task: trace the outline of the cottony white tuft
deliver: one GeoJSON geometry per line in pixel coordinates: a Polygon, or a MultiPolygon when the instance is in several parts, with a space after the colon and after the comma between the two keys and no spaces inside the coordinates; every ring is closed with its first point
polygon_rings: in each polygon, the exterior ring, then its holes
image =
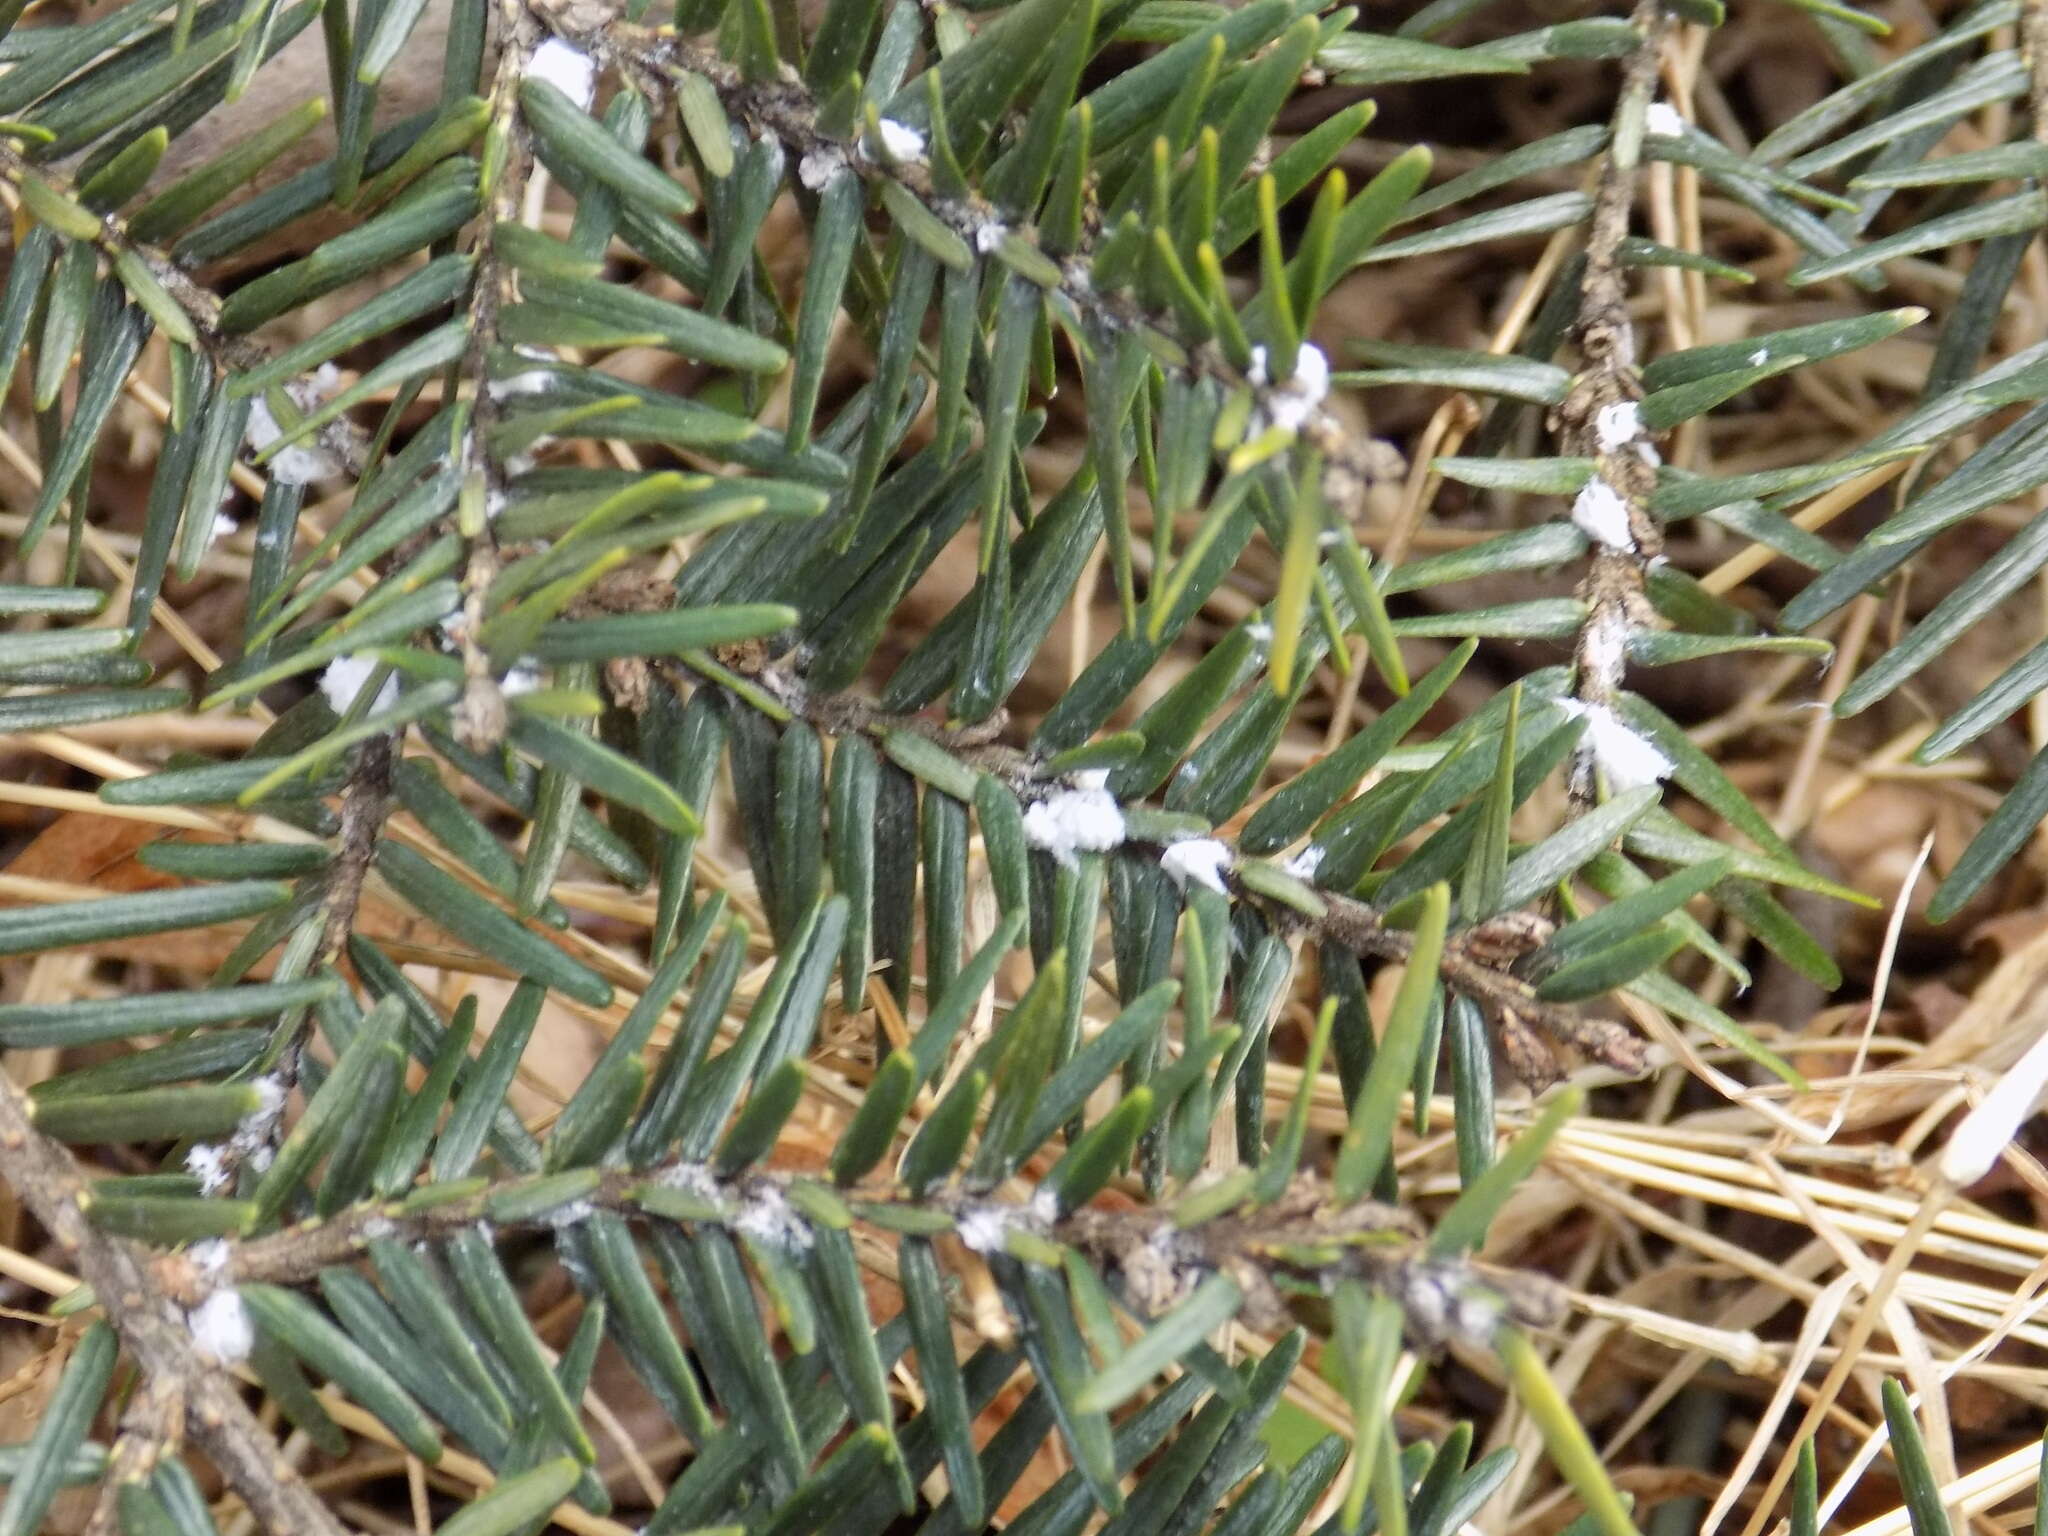
{"type": "MultiPolygon", "coordinates": [[[[256,1090],[259,1100],[257,1107],[240,1121],[228,1144],[229,1153],[238,1157],[254,1172],[260,1175],[270,1167],[274,1156],[272,1141],[289,1094],[280,1077],[267,1074],[253,1080],[250,1086],[256,1090]]],[[[359,677],[353,691],[359,693],[363,679],[359,677]]],[[[384,707],[387,700],[380,696],[378,707],[384,707]]]]}
{"type": "Polygon", "coordinates": [[[1754,367],[1764,366],[1769,360],[1769,352],[1767,348],[1760,347],[1748,356],[1747,361],[1748,365],[1754,367]]]}
{"type": "Polygon", "coordinates": [[[254,1344],[254,1329],[239,1294],[231,1288],[220,1288],[211,1293],[201,1305],[187,1314],[187,1322],[198,1352],[224,1365],[236,1364],[247,1358],[254,1344]]]}
{"type": "Polygon", "coordinates": [[[814,1238],[809,1226],[790,1204],[781,1189],[766,1183],[751,1188],[732,1223],[734,1230],[757,1243],[788,1253],[803,1253],[812,1249],[814,1238]]]}
{"type": "Polygon", "coordinates": [[[1593,541],[1611,550],[1633,552],[1637,547],[1631,530],[1628,504],[1606,481],[1596,476],[1586,483],[1575,499],[1571,514],[1573,523],[1593,541]]]}
{"type": "MultiPolygon", "coordinates": [[[[344,714],[354,702],[379,664],[376,657],[362,652],[341,657],[330,663],[322,674],[320,686],[330,706],[338,714],[344,714]]],[[[386,679],[371,707],[373,713],[389,708],[399,697],[396,674],[386,679]]]]}
{"type": "Polygon", "coordinates": [[[1645,111],[1644,126],[1648,134],[1661,137],[1683,137],[1687,130],[1687,123],[1677,110],[1668,103],[1659,101],[1649,105],[1645,111]]]}
{"type": "Polygon", "coordinates": [[[526,73],[528,77],[542,80],[553,85],[580,108],[587,111],[594,102],[597,66],[590,56],[562,39],[551,37],[542,43],[528,62],[526,73]]]}
{"type": "Polygon", "coordinates": [[[1321,844],[1312,842],[1304,847],[1280,866],[1283,872],[1305,882],[1312,882],[1326,855],[1326,850],[1321,844]]]}
{"type": "MultiPolygon", "coordinates": [[[[279,451],[267,464],[267,473],[282,484],[306,484],[335,477],[339,472],[339,466],[332,456],[318,446],[301,441],[279,451]]],[[[266,401],[259,396],[254,399],[245,430],[245,439],[251,450],[260,453],[285,435],[266,401]]]]}
{"type": "Polygon", "coordinates": [[[238,526],[235,520],[224,512],[216,513],[209,540],[209,544],[217,544],[235,534],[238,526]]]}
{"type": "Polygon", "coordinates": [[[225,1147],[212,1143],[199,1143],[189,1149],[184,1161],[185,1168],[198,1180],[201,1194],[213,1195],[224,1189],[228,1182],[225,1147]]]}
{"type": "Polygon", "coordinates": [[[1581,653],[1584,667],[1595,676],[1618,680],[1625,667],[1629,620],[1617,608],[1602,608],[1597,621],[1587,630],[1581,653]]]}
{"type": "Polygon", "coordinates": [[[978,1206],[961,1211],[957,1217],[956,1232],[962,1243],[973,1252],[985,1255],[1003,1252],[1006,1235],[1013,1220],[1012,1211],[1000,1206],[978,1206]]]}
{"type": "Polygon", "coordinates": [[[1635,402],[1623,401],[1604,406],[1596,414],[1594,426],[1599,447],[1602,452],[1614,452],[1643,437],[1644,433],[1639,407],[1635,402]]]}
{"type": "Polygon", "coordinates": [[[1107,851],[1120,845],[1126,836],[1124,816],[1114,797],[1102,787],[1086,787],[1059,791],[1029,806],[1024,817],[1024,832],[1030,845],[1052,854],[1059,863],[1072,865],[1079,852],[1107,851]]]}
{"type": "Polygon", "coordinates": [[[1169,844],[1161,854],[1160,866],[1184,890],[1191,881],[1219,892],[1225,891],[1223,873],[1233,862],[1232,851],[1226,843],[1212,838],[1188,838],[1169,844]]]}
{"type": "Polygon", "coordinates": [[[542,368],[524,371],[491,381],[487,388],[491,400],[501,400],[515,396],[547,393],[553,383],[555,375],[542,368]]]}
{"type": "MultiPolygon", "coordinates": [[[[1265,389],[1248,425],[1248,438],[1254,438],[1273,427],[1296,433],[1313,415],[1328,394],[1330,370],[1326,355],[1314,344],[1304,343],[1298,349],[1293,370],[1287,379],[1265,389]]],[[[1257,375],[1252,381],[1258,385],[1265,371],[1264,357],[1254,357],[1257,375]]]]}
{"type": "Polygon", "coordinates": [[[507,696],[517,696],[535,691],[544,685],[539,663],[532,658],[523,658],[506,672],[500,682],[501,692],[507,696]]]}
{"type": "Polygon", "coordinates": [[[979,224],[974,233],[974,243],[976,250],[985,255],[994,253],[1001,245],[1007,231],[1004,225],[998,220],[989,217],[979,224]]]}
{"type": "Polygon", "coordinates": [[[1938,1171],[1944,1180],[1960,1189],[1970,1186],[1986,1175],[2037,1105],[2048,1082],[2048,1034],[2043,1034],[2003,1076],[1981,1102],[1966,1115],[1948,1141],[1939,1158],[1938,1171]]]}
{"type": "Polygon", "coordinates": [[[814,193],[822,193],[836,177],[846,171],[847,163],[844,153],[835,146],[824,146],[807,152],[801,157],[798,167],[798,179],[806,189],[814,193]]]}
{"type": "Polygon", "coordinates": [[[685,1192],[715,1207],[723,1207],[726,1203],[726,1193],[721,1183],[705,1164],[693,1162],[680,1162],[665,1170],[657,1176],[660,1183],[685,1192]]]}
{"type": "Polygon", "coordinates": [[[1581,747],[1589,750],[1612,790],[1621,792],[1657,783],[1668,777],[1674,769],[1669,759],[1653,744],[1618,718],[1609,706],[1566,699],[1559,704],[1569,716],[1584,716],[1590,723],[1581,747]]]}
{"type": "Polygon", "coordinates": [[[902,164],[920,163],[925,155],[927,140],[921,131],[893,119],[883,118],[879,120],[879,138],[881,147],[889,160],[902,164]]]}

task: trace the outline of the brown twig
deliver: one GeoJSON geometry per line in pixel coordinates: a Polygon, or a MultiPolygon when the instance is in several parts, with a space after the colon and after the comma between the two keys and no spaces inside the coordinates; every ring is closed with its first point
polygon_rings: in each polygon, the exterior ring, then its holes
{"type": "Polygon", "coordinates": [[[374,856],[376,841],[388,814],[396,757],[396,737],[382,734],[366,742],[357,757],[344,788],[339,840],[322,905],[322,934],[313,970],[331,962],[341,953],[355,919],[367,873],[374,856]]]}
{"type": "Polygon", "coordinates": [[[2048,143],[2048,5],[2041,0],[2022,0],[2019,15],[2019,33],[2022,52],[2028,71],[2028,106],[2030,134],[2034,141],[2048,143]]]}
{"type": "Polygon", "coordinates": [[[533,157],[525,135],[516,131],[519,81],[539,39],[540,24],[520,0],[502,0],[499,9],[502,42],[492,79],[489,108],[494,132],[504,134],[511,151],[491,186],[485,189],[488,205],[471,242],[474,270],[468,307],[467,344],[458,369],[471,389],[463,435],[462,464],[472,484],[464,487],[456,521],[464,546],[461,620],[452,633],[464,666],[464,692],[454,715],[457,738],[474,750],[490,750],[502,740],[507,724],[503,690],[479,638],[501,562],[489,512],[505,492],[505,465],[488,449],[490,429],[499,415],[499,404],[490,386],[490,356],[498,341],[498,311],[510,295],[511,275],[498,259],[494,234],[500,222],[516,222],[533,157]]]}

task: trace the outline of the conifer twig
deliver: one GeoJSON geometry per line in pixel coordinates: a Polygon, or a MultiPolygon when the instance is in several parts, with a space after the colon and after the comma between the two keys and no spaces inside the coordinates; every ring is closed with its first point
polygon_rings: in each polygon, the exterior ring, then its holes
{"type": "Polygon", "coordinates": [[[504,136],[510,152],[491,185],[482,189],[485,203],[470,250],[475,262],[468,307],[466,346],[458,367],[471,388],[461,446],[461,464],[469,481],[458,499],[457,524],[464,546],[461,580],[462,609],[452,635],[464,666],[464,691],[454,716],[458,737],[474,749],[487,750],[501,741],[507,724],[503,694],[479,638],[500,560],[491,514],[504,494],[505,466],[489,448],[489,430],[501,412],[489,379],[489,358],[498,341],[498,312],[508,296],[509,274],[497,256],[495,233],[501,222],[516,222],[533,157],[525,136],[514,132],[519,84],[539,37],[539,26],[521,0],[504,0],[499,9],[502,39],[489,96],[492,131],[504,136]]]}
{"type": "MultiPolygon", "coordinates": [[[[88,238],[131,288],[137,280],[153,283],[190,328],[190,339],[219,370],[248,373],[270,361],[271,353],[261,343],[221,328],[222,299],[162,250],[132,236],[121,217],[91,211],[71,198],[70,190],[45,171],[35,167],[9,142],[0,138],[0,180],[33,215],[37,210],[25,202],[24,187],[36,188],[26,196],[56,197],[78,222],[71,238],[88,238]]],[[[352,474],[361,474],[365,463],[364,440],[345,416],[323,426],[318,435],[322,444],[352,474]]],[[[160,329],[165,327],[168,315],[155,314],[160,329]]]]}
{"type": "MultiPolygon", "coordinates": [[[[1620,1072],[1635,1074],[1645,1067],[1645,1049],[1642,1040],[1614,1020],[1587,1017],[1574,1007],[1545,1001],[1512,968],[1515,961],[1548,940],[1550,922],[1535,912],[1512,912],[1474,927],[1445,946],[1439,969],[1445,985],[1484,1005],[1499,1024],[1519,1074],[1532,1083],[1555,1080],[1557,1067],[1522,1033],[1531,1026],[1620,1072]]],[[[986,725],[967,733],[950,732],[919,716],[892,715],[852,693],[814,694],[770,661],[749,670],[746,679],[763,690],[766,702],[830,735],[865,734],[879,739],[896,730],[922,736],[955,756],[967,768],[992,773],[1027,805],[1069,790],[1067,782],[1045,773],[1038,759],[1014,747],[987,739],[986,725]]],[[[1285,930],[1331,941],[1363,958],[1401,963],[1413,952],[1413,935],[1387,923],[1378,909],[1345,893],[1318,888],[1313,891],[1313,909],[1280,901],[1251,888],[1237,871],[1252,860],[1217,831],[1199,838],[1163,843],[1129,832],[1116,846],[1162,861],[1200,841],[1217,883],[1239,900],[1254,902],[1285,930]]]]}
{"type": "Polygon", "coordinates": [[[1400,454],[1387,442],[1357,436],[1318,400],[1304,410],[1290,378],[1248,374],[1234,367],[1214,343],[1189,341],[1171,319],[1096,288],[1090,276],[1095,234],[1086,232],[1077,251],[1064,255],[1043,248],[1031,226],[1007,219],[975,191],[958,200],[939,195],[928,167],[915,161],[893,163],[860,153],[859,146],[824,131],[818,105],[790,70],[770,81],[751,80],[719,52],[663,30],[647,29],[609,13],[602,0],[525,0],[545,27],[595,57],[612,61],[646,84],[658,84],[672,96],[678,80],[693,75],[711,83],[725,111],[758,135],[779,141],[793,159],[822,155],[875,183],[893,181],[976,251],[992,251],[999,236],[1021,240],[1047,274],[1059,273],[1048,297],[1099,336],[1144,327],[1177,359],[1154,354],[1164,367],[1177,364],[1189,374],[1251,391],[1255,404],[1273,418],[1299,419],[1296,436],[1325,459],[1325,493],[1352,503],[1368,486],[1401,473],[1400,454]]]}
{"type": "Polygon", "coordinates": [[[1621,259],[1662,45],[1669,23],[1658,0],[1641,0],[1632,19],[1640,39],[1626,61],[1606,159],[1599,174],[1574,333],[1585,365],[1552,420],[1562,454],[1593,459],[1595,472],[1575,501],[1572,519],[1591,540],[1590,568],[1580,591],[1587,610],[1575,644],[1573,699],[1589,726],[1573,764],[1570,785],[1574,811],[1590,810],[1598,795],[1598,774],[1604,771],[1617,788],[1664,777],[1671,765],[1612,714],[1626,667],[1629,637],[1656,622],[1646,592],[1648,570],[1662,558],[1662,531],[1648,507],[1657,461],[1640,420],[1641,381],[1621,259]]]}
{"type": "MultiPolygon", "coordinates": [[[[1270,1205],[1188,1219],[1161,1208],[1141,1213],[1085,1206],[1062,1215],[1041,1189],[1019,1199],[950,1182],[916,1197],[890,1184],[839,1191],[861,1214],[938,1217],[974,1252],[1000,1254],[1010,1244],[1069,1244],[1122,1275],[1134,1300],[1153,1313],[1169,1309],[1202,1275],[1227,1274],[1240,1285],[1255,1328],[1285,1328],[1283,1291],[1289,1278],[1322,1284],[1353,1275],[1401,1299],[1417,1337],[1434,1344],[1456,1339],[1484,1347],[1499,1321],[1547,1328],[1561,1315],[1564,1293],[1546,1278],[1428,1253],[1412,1214],[1370,1199],[1337,1205],[1326,1181],[1304,1174],[1270,1205]]],[[[722,1178],[710,1164],[685,1159],[646,1169],[606,1168],[568,1203],[538,1206],[525,1192],[545,1190],[547,1175],[513,1175],[460,1198],[410,1210],[401,1203],[364,1202],[285,1231],[249,1239],[226,1238],[204,1269],[183,1252],[156,1259],[152,1279],[163,1294],[195,1306],[217,1285],[311,1283],[325,1270],[357,1261],[375,1240],[431,1244],[485,1221],[495,1229],[549,1232],[605,1211],[639,1220],[710,1220],[785,1246],[808,1246],[811,1222],[788,1192],[804,1175],[764,1169],[722,1178]],[[685,1218],[650,1209],[650,1190],[677,1190],[704,1209],[703,1218],[685,1218]]]]}
{"type": "MultiPolygon", "coordinates": [[[[165,1410],[159,1438],[166,1445],[190,1437],[270,1536],[342,1536],[342,1526],[281,1456],[276,1442],[246,1406],[225,1369],[199,1355],[193,1337],[164,1289],[129,1243],[97,1230],[85,1216],[80,1199],[87,1181],[70,1151],[35,1130],[27,1097],[10,1075],[0,1070],[0,1176],[75,1266],[138,1366],[152,1400],[165,1410]]],[[[144,1460],[131,1454],[123,1463],[132,1468],[144,1460]]]]}

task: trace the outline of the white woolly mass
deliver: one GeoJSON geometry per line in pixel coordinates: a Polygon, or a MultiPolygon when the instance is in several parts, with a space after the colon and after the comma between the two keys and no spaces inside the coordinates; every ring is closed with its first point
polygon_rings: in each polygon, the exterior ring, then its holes
{"type": "Polygon", "coordinates": [[[1979,1104],[1967,1113],[1947,1142],[1937,1163],[1941,1178],[1958,1187],[1970,1186],[1986,1175],[2036,1107],[2048,1082],[2048,1034],[2043,1034],[2003,1076],[1979,1104]]]}
{"type": "Polygon", "coordinates": [[[495,521],[504,511],[509,502],[504,492],[492,490],[486,492],[484,509],[487,521],[495,521]]]}
{"type": "Polygon", "coordinates": [[[892,119],[881,118],[878,127],[880,143],[885,154],[891,161],[902,164],[920,163],[924,157],[927,144],[926,136],[919,130],[892,119]]]}
{"type": "Polygon", "coordinates": [[[1629,509],[1625,499],[1604,480],[1596,476],[1588,481],[1575,498],[1571,515],[1573,523],[1594,542],[1611,550],[1631,553],[1637,548],[1630,526],[1629,509]]]}
{"type": "Polygon", "coordinates": [[[1007,232],[1006,228],[1000,221],[991,218],[984,220],[974,231],[974,244],[977,251],[985,255],[994,253],[1001,245],[1007,232]]]}
{"type": "Polygon", "coordinates": [[[1077,853],[1106,851],[1120,845],[1126,837],[1125,818],[1114,797],[1103,786],[1092,786],[1058,791],[1026,808],[1023,826],[1028,843],[1053,855],[1057,861],[1071,866],[1077,853]]]}
{"type": "Polygon", "coordinates": [[[559,38],[551,37],[540,45],[527,64],[526,76],[552,84],[580,108],[587,111],[595,100],[597,65],[588,54],[559,38]]]}
{"type": "Polygon", "coordinates": [[[556,1208],[545,1217],[547,1224],[556,1230],[571,1228],[589,1220],[596,1212],[596,1208],[590,1200],[574,1200],[556,1208]]]}
{"type": "Polygon", "coordinates": [[[554,375],[545,369],[532,369],[491,381],[488,387],[488,395],[494,400],[502,400],[510,397],[546,393],[553,385],[554,375]]]}
{"type": "Polygon", "coordinates": [[[1320,843],[1311,843],[1280,865],[1283,872],[1305,882],[1312,881],[1325,857],[1327,851],[1320,843]]]}
{"type": "MultiPolygon", "coordinates": [[[[240,1121],[227,1146],[228,1155],[239,1159],[258,1175],[270,1168],[274,1155],[272,1141],[288,1097],[288,1091],[279,1077],[267,1074],[252,1080],[250,1085],[258,1094],[258,1106],[240,1121]]],[[[360,691],[361,680],[357,680],[356,691],[360,691]]]]}
{"type": "Polygon", "coordinates": [[[822,193],[833,180],[847,169],[846,157],[838,147],[826,145],[806,152],[798,163],[798,179],[805,188],[814,193],[822,193]]]}
{"type": "Polygon", "coordinates": [[[192,1243],[185,1251],[186,1258],[204,1275],[216,1276],[224,1271],[232,1254],[230,1246],[224,1239],[214,1238],[192,1243]]]}
{"type": "MultiPolygon", "coordinates": [[[[377,658],[364,652],[339,657],[326,667],[319,685],[330,706],[338,714],[344,714],[355,701],[379,664],[377,658]]],[[[372,705],[373,713],[389,708],[399,697],[396,674],[386,679],[372,705]]]]}
{"type": "Polygon", "coordinates": [[[198,1180],[201,1194],[213,1195],[225,1188],[229,1181],[225,1148],[219,1144],[199,1143],[190,1148],[184,1161],[185,1168],[198,1180]]]}
{"type": "Polygon", "coordinates": [[[1223,872],[1231,866],[1233,855],[1228,845],[1214,838],[1188,838],[1169,844],[1161,854],[1160,866],[1184,891],[1191,881],[1221,893],[1225,890],[1223,872]]]}
{"type": "Polygon", "coordinates": [[[507,696],[516,696],[533,692],[543,686],[543,677],[538,662],[531,658],[523,658],[509,669],[500,681],[500,691],[507,696]]]}
{"type": "Polygon", "coordinates": [[[1618,678],[1625,668],[1629,622],[1626,616],[1615,608],[1602,608],[1597,621],[1587,631],[1582,649],[1582,660],[1588,671],[1599,677],[1618,678]]]}
{"type": "Polygon", "coordinates": [[[1268,380],[1267,368],[1268,350],[1264,345],[1254,345],[1251,349],[1250,361],[1246,374],[1247,381],[1256,386],[1263,386],[1268,380]]]}
{"type": "MultiPolygon", "coordinates": [[[[266,465],[268,475],[282,484],[306,484],[335,477],[339,472],[339,465],[332,456],[315,444],[301,441],[279,451],[266,465]]],[[[251,450],[260,454],[285,434],[265,400],[259,396],[254,399],[245,430],[245,439],[251,450]]]]}
{"type": "Polygon", "coordinates": [[[1662,137],[1683,137],[1687,130],[1686,121],[1677,110],[1668,103],[1660,101],[1650,104],[1645,112],[1644,124],[1647,134],[1662,137]]]}
{"type": "MultiPolygon", "coordinates": [[[[1265,390],[1248,426],[1248,437],[1257,437],[1270,427],[1296,433],[1311,418],[1329,392],[1330,368],[1326,355],[1313,344],[1303,343],[1298,350],[1293,371],[1287,379],[1265,390]]],[[[1264,358],[1259,356],[1255,361],[1260,377],[1251,378],[1255,385],[1260,384],[1264,371],[1264,358]]]]}
{"type": "Polygon", "coordinates": [[[758,1243],[789,1253],[807,1252],[815,1241],[809,1225],[793,1208],[780,1188],[764,1183],[751,1188],[731,1223],[734,1230],[758,1243]]]}
{"type": "Polygon", "coordinates": [[[209,545],[216,544],[233,536],[239,527],[234,519],[224,512],[216,513],[209,539],[209,545]]]}
{"type": "Polygon", "coordinates": [[[723,1206],[726,1201],[726,1191],[708,1167],[702,1163],[682,1162],[674,1165],[658,1175],[658,1180],[663,1184],[694,1196],[714,1206],[723,1206]]]}
{"type": "Polygon", "coordinates": [[[1638,440],[1644,435],[1639,406],[1630,400],[1603,406],[1596,414],[1594,426],[1599,447],[1602,452],[1614,452],[1638,440]]]}
{"type": "Polygon", "coordinates": [[[1769,353],[1767,348],[1760,347],[1748,356],[1747,365],[1754,367],[1764,366],[1769,360],[1769,353]]]}
{"type": "Polygon", "coordinates": [[[198,1352],[224,1365],[236,1364],[247,1358],[254,1344],[254,1329],[239,1294],[231,1288],[220,1288],[211,1293],[201,1305],[187,1314],[187,1322],[198,1352]]]}
{"type": "Polygon", "coordinates": [[[1591,751],[1594,760],[1613,791],[1622,792],[1658,783],[1672,774],[1673,764],[1657,747],[1618,718],[1609,706],[1566,699],[1558,701],[1567,715],[1586,718],[1589,723],[1583,745],[1591,751]]]}
{"type": "Polygon", "coordinates": [[[1310,343],[1303,343],[1298,349],[1293,373],[1288,382],[1288,387],[1302,389],[1311,393],[1317,401],[1327,394],[1331,372],[1327,358],[1320,348],[1310,343]]]}
{"type": "Polygon", "coordinates": [[[972,1251],[984,1255],[1003,1252],[1007,1233],[1014,1219],[1013,1212],[1003,1207],[990,1205],[969,1208],[959,1213],[955,1230],[962,1243],[972,1251]]]}

